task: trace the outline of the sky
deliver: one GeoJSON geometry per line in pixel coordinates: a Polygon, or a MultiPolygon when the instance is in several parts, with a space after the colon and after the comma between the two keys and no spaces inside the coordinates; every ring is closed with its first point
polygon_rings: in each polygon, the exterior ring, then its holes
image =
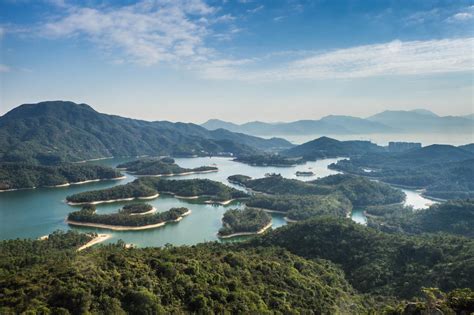
{"type": "Polygon", "coordinates": [[[144,0],[140,1],[62,0],[0,0],[0,116],[20,104],[52,100],[66,100],[88,104],[101,112],[148,120],[165,120],[201,123],[212,118],[236,122],[260,121],[289,121],[301,119],[317,119],[330,114],[366,117],[384,110],[405,110],[426,108],[440,115],[464,115],[474,113],[474,1],[342,0],[267,0],[144,0]]]}

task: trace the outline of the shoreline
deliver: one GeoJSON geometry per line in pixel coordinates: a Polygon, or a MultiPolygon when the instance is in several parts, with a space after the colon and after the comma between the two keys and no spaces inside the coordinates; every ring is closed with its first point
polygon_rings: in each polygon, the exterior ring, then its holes
{"type": "Polygon", "coordinates": [[[179,173],[159,174],[136,174],[132,172],[128,172],[128,173],[132,174],[137,177],[166,177],[179,176],[183,176],[197,174],[202,174],[209,173],[218,172],[218,169],[214,170],[200,171],[195,171],[179,173]]]}
{"type": "Polygon", "coordinates": [[[284,218],[286,222],[291,223],[295,223],[300,222],[298,220],[294,220],[289,218],[285,216],[284,218]]]}
{"type": "Polygon", "coordinates": [[[240,232],[227,235],[220,235],[218,232],[217,236],[221,239],[224,239],[236,237],[241,236],[258,235],[263,233],[267,230],[272,226],[272,222],[271,222],[256,232],[240,232]]]}
{"type": "Polygon", "coordinates": [[[23,190],[30,190],[40,188],[56,188],[67,187],[73,185],[78,185],[85,184],[93,182],[105,181],[110,180],[121,180],[126,178],[126,176],[119,176],[121,177],[109,178],[95,179],[77,182],[70,182],[62,184],[55,185],[49,186],[28,187],[26,188],[17,188],[2,190],[0,190],[0,194],[2,192],[9,192],[23,190]]]}
{"type": "Polygon", "coordinates": [[[227,205],[236,200],[237,199],[231,199],[223,201],[219,201],[209,200],[205,201],[206,204],[214,204],[227,205]]]}
{"type": "Polygon", "coordinates": [[[102,242],[112,237],[112,235],[110,234],[98,234],[97,237],[93,238],[92,240],[78,248],[77,251],[80,251],[90,247],[94,245],[102,242]]]}
{"type": "Polygon", "coordinates": [[[187,212],[182,214],[181,216],[174,220],[165,221],[149,225],[141,226],[128,226],[112,225],[96,223],[91,223],[74,221],[66,219],[66,223],[74,226],[78,226],[93,227],[98,228],[118,231],[139,230],[143,230],[157,228],[165,225],[168,223],[181,221],[185,217],[193,212],[189,209],[187,212]]]}
{"type": "Polygon", "coordinates": [[[74,202],[66,201],[67,204],[72,206],[81,205],[91,204],[94,205],[104,203],[111,203],[125,201],[131,201],[135,199],[144,200],[154,199],[158,197],[160,195],[158,194],[154,194],[156,195],[141,197],[134,197],[115,199],[107,200],[103,200],[87,202],[74,202]]]}
{"type": "Polygon", "coordinates": [[[287,213],[286,211],[274,210],[265,208],[255,207],[246,207],[248,208],[260,210],[271,213],[285,214],[287,213]]]}
{"type": "Polygon", "coordinates": [[[152,207],[152,209],[146,212],[140,213],[133,213],[129,214],[130,216],[143,215],[151,214],[157,212],[157,209],[154,207],[152,207]]]}

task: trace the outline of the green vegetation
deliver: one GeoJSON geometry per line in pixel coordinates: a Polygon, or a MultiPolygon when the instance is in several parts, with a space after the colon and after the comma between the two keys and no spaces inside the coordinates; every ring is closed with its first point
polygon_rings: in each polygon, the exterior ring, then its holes
{"type": "Polygon", "coordinates": [[[244,198],[248,196],[246,193],[227,186],[219,182],[206,179],[174,180],[163,179],[154,177],[143,177],[124,185],[117,186],[107,189],[79,193],[66,198],[68,202],[77,203],[88,203],[107,200],[111,200],[131,198],[140,198],[152,196],[158,193],[171,193],[179,196],[188,197],[199,196],[214,201],[222,201],[239,198],[244,198]]]}
{"type": "Polygon", "coordinates": [[[116,226],[139,227],[157,224],[170,221],[174,221],[180,218],[181,216],[189,211],[187,208],[173,208],[167,211],[146,215],[139,215],[133,216],[128,213],[118,212],[120,213],[104,214],[96,214],[95,207],[88,205],[80,210],[73,212],[68,215],[68,223],[73,224],[74,222],[85,223],[100,224],[116,226]]]}
{"type": "Polygon", "coordinates": [[[17,189],[30,188],[60,185],[98,179],[112,179],[122,176],[120,172],[109,167],[103,166],[83,164],[64,164],[56,166],[41,166],[32,164],[20,163],[0,163],[0,190],[17,189]]]}
{"type": "Polygon", "coordinates": [[[52,246],[49,241],[12,240],[0,242],[0,314],[30,313],[35,314],[125,314],[198,313],[269,314],[277,313],[358,314],[365,312],[361,297],[354,292],[339,269],[327,261],[307,260],[276,248],[257,248],[241,249],[233,244],[226,245],[213,243],[191,246],[159,248],[125,249],[124,244],[101,246],[78,252],[75,246],[52,246]]]}
{"type": "Polygon", "coordinates": [[[231,132],[223,129],[211,131],[194,124],[174,123],[163,121],[150,122],[99,113],[88,105],[61,101],[51,101],[35,104],[23,104],[0,117],[0,161],[9,162],[38,162],[42,164],[55,164],[62,161],[74,161],[115,156],[132,156],[149,155],[154,156],[175,155],[190,156],[227,155],[254,154],[264,150],[273,150],[277,148],[288,148],[292,146],[288,141],[281,139],[267,139],[231,132]]]}
{"type": "Polygon", "coordinates": [[[349,173],[372,177],[387,183],[414,188],[424,188],[426,196],[444,199],[457,199],[474,198],[474,154],[458,147],[443,145],[433,145],[424,148],[398,153],[370,154],[348,160],[341,160],[329,167],[349,173]],[[364,172],[368,167],[373,172],[364,172]]]}
{"type": "Polygon", "coordinates": [[[288,194],[295,195],[328,195],[337,192],[339,192],[349,199],[353,205],[358,207],[372,205],[398,203],[403,201],[405,197],[404,193],[397,189],[393,188],[386,184],[372,181],[362,177],[338,174],[329,176],[325,178],[309,182],[305,182],[297,180],[284,178],[280,175],[274,175],[258,179],[248,179],[243,176],[239,176],[235,175],[228,178],[232,182],[238,183],[252,190],[269,194],[280,195],[288,194]]]}
{"type": "Polygon", "coordinates": [[[121,164],[116,167],[120,169],[124,169],[137,175],[165,175],[186,173],[193,172],[198,173],[200,172],[217,171],[217,167],[203,166],[196,168],[190,169],[181,167],[174,163],[173,159],[166,158],[164,159],[145,159],[137,160],[121,164]]]}
{"type": "Polygon", "coordinates": [[[397,234],[387,234],[355,223],[347,219],[325,218],[315,218],[276,229],[272,232],[251,241],[250,246],[278,246],[284,248],[297,255],[309,259],[327,259],[338,265],[343,269],[348,280],[359,292],[404,298],[410,298],[418,294],[421,287],[437,287],[443,290],[448,291],[464,287],[474,289],[474,241],[466,238],[443,235],[408,236],[397,234]]]}
{"type": "Polygon", "coordinates": [[[458,200],[432,205],[429,209],[414,211],[410,208],[405,208],[401,206],[395,209],[387,209],[383,207],[375,207],[367,209],[369,226],[376,227],[387,232],[398,232],[414,234],[442,232],[474,238],[474,200],[458,200]]]}
{"type": "Polygon", "coordinates": [[[246,203],[247,207],[252,207],[276,211],[284,212],[287,218],[294,220],[304,220],[316,216],[330,215],[338,217],[346,217],[352,211],[352,204],[347,198],[342,195],[334,194],[328,195],[306,195],[302,196],[296,195],[256,195],[251,197],[246,203]]]}
{"type": "Polygon", "coordinates": [[[238,233],[257,233],[271,223],[272,219],[270,215],[261,210],[250,208],[246,208],[242,210],[237,209],[233,209],[226,211],[224,215],[222,220],[223,226],[219,231],[219,236],[227,236],[238,233]]]}
{"type": "Polygon", "coordinates": [[[122,208],[119,212],[123,214],[138,214],[145,213],[152,210],[153,208],[153,206],[149,204],[143,203],[131,203],[133,204],[128,204],[122,207],[122,208]]]}
{"type": "Polygon", "coordinates": [[[233,160],[239,162],[255,166],[279,166],[281,167],[292,166],[304,163],[305,161],[302,159],[290,159],[277,154],[262,154],[258,155],[242,155],[233,160]]]}
{"type": "Polygon", "coordinates": [[[281,154],[288,157],[301,157],[306,160],[312,160],[336,157],[350,157],[365,154],[371,152],[383,152],[384,148],[368,141],[340,141],[326,137],[321,137],[316,139],[283,151],[281,154]]]}

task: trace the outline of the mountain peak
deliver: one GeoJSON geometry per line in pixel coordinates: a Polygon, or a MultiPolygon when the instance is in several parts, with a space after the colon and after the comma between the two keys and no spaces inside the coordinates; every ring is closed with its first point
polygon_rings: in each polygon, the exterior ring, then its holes
{"type": "Polygon", "coordinates": [[[35,117],[40,116],[58,116],[62,113],[67,113],[82,112],[84,111],[97,113],[92,107],[86,104],[79,104],[69,101],[56,100],[54,101],[46,101],[37,103],[23,104],[11,110],[3,116],[5,117],[14,118],[33,116],[35,117]]]}
{"type": "Polygon", "coordinates": [[[439,117],[438,115],[429,110],[425,109],[413,109],[415,110],[411,110],[411,112],[424,115],[435,117],[439,117]]]}

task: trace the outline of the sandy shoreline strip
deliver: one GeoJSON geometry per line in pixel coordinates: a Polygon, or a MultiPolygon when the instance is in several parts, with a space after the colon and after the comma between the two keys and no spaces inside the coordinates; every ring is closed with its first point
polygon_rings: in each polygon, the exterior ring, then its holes
{"type": "Polygon", "coordinates": [[[74,182],[61,184],[50,186],[29,187],[25,188],[18,188],[12,189],[0,190],[0,194],[2,192],[8,192],[21,190],[25,190],[41,188],[56,188],[67,187],[71,185],[79,185],[94,182],[104,181],[111,180],[121,180],[126,178],[126,176],[120,176],[122,177],[110,178],[97,179],[82,181],[78,182],[74,182]]]}
{"type": "Polygon", "coordinates": [[[130,213],[129,215],[133,216],[140,215],[145,215],[154,213],[158,210],[154,207],[152,207],[152,209],[146,212],[140,213],[130,213]]]}
{"type": "Polygon", "coordinates": [[[125,201],[131,201],[135,199],[144,200],[154,199],[158,197],[159,196],[158,192],[157,194],[151,196],[139,197],[135,197],[116,199],[105,200],[86,202],[74,202],[66,201],[67,204],[72,206],[79,205],[93,204],[94,205],[104,203],[111,203],[125,201]]]}
{"type": "Polygon", "coordinates": [[[265,226],[261,229],[256,232],[240,232],[227,235],[222,235],[218,234],[218,237],[222,239],[224,239],[241,236],[245,236],[262,234],[272,226],[272,222],[269,223],[269,224],[265,226]]]}
{"type": "Polygon", "coordinates": [[[181,221],[184,217],[190,214],[191,214],[191,210],[188,210],[187,212],[183,214],[175,220],[165,221],[159,223],[143,226],[120,226],[95,223],[79,222],[70,220],[66,220],[66,223],[76,226],[82,226],[99,228],[113,230],[121,231],[134,230],[141,230],[157,228],[163,226],[168,223],[173,222],[177,222],[181,221]]]}
{"type": "Polygon", "coordinates": [[[112,237],[112,235],[110,234],[98,234],[96,238],[93,239],[87,243],[77,249],[77,251],[80,251],[85,249],[94,245],[102,242],[112,237]]]}
{"type": "Polygon", "coordinates": [[[198,171],[196,171],[179,173],[159,174],[136,174],[132,172],[128,172],[131,174],[132,174],[137,177],[166,177],[179,176],[183,176],[197,174],[203,174],[207,173],[218,172],[218,169],[214,170],[198,171]]]}

